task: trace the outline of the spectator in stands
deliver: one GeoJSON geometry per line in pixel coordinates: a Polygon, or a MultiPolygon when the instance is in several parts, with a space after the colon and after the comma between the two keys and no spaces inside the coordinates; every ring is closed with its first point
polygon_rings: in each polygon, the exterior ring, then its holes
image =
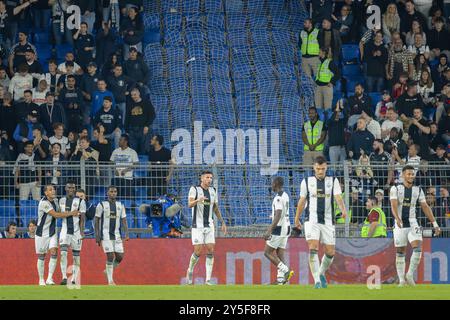
{"type": "Polygon", "coordinates": [[[20,153],[16,161],[13,173],[15,177],[15,185],[18,190],[19,188],[19,200],[28,200],[29,195],[31,192],[33,200],[40,200],[41,169],[35,164],[33,149],[33,141],[28,141],[24,143],[24,153],[20,153]]]}
{"type": "Polygon", "coordinates": [[[67,63],[69,62],[73,62],[73,73],[77,75],[79,75],[83,74],[83,70],[79,64],[75,61],[75,56],[73,52],[67,52],[65,56],[65,61],[60,64],[59,63],[58,70],[61,74],[66,74],[68,73],[67,68],[67,63]]]}
{"type": "Polygon", "coordinates": [[[25,63],[27,64],[28,68],[28,72],[31,74],[35,81],[34,80],[34,85],[37,84],[37,80],[40,79],[40,78],[43,73],[43,69],[41,64],[36,58],[36,52],[32,49],[27,49],[25,53],[25,63]]]}
{"type": "Polygon", "coordinates": [[[110,22],[112,27],[116,29],[118,29],[120,25],[121,15],[120,9],[119,6],[119,1],[113,0],[102,0],[102,12],[103,22],[110,22]]]}
{"type": "Polygon", "coordinates": [[[412,23],[411,30],[406,34],[405,41],[405,45],[409,47],[409,48],[412,47],[416,46],[417,48],[421,48],[422,46],[426,46],[427,41],[426,34],[422,29],[422,28],[418,21],[413,21],[412,23]],[[415,37],[418,35],[418,38],[415,37]]]}
{"type": "MultiPolygon", "coordinates": [[[[382,94],[382,99],[377,104],[375,110],[375,116],[378,121],[380,121],[380,123],[384,123],[385,120],[387,120],[388,114],[388,109],[393,107],[393,103],[392,102],[390,93],[386,90],[384,90],[382,94]]],[[[384,138],[383,136],[382,134],[382,138],[384,138]]]]}
{"type": "Polygon", "coordinates": [[[304,146],[303,163],[304,165],[308,166],[313,164],[316,157],[323,156],[324,144],[325,138],[326,140],[327,130],[326,126],[323,121],[319,120],[319,116],[315,107],[310,107],[308,110],[309,121],[305,122],[302,131],[302,138],[304,146]]]}
{"type": "Polygon", "coordinates": [[[373,135],[375,139],[381,139],[381,127],[378,121],[375,120],[369,115],[364,111],[362,111],[361,116],[366,122],[366,127],[369,132],[373,135]]]}
{"type": "Polygon", "coordinates": [[[37,87],[35,87],[31,90],[32,92],[32,102],[39,106],[40,106],[46,102],[46,95],[48,92],[48,85],[45,79],[41,79],[39,82],[37,87]]]}
{"type": "Polygon", "coordinates": [[[319,53],[320,63],[318,68],[318,72],[316,77],[316,81],[317,87],[314,93],[315,103],[316,108],[326,110],[331,109],[333,96],[333,88],[336,83],[339,79],[340,75],[339,70],[334,62],[330,56],[329,52],[330,48],[321,48],[319,53]]]}
{"type": "MultiPolygon", "coordinates": [[[[0,66],[0,85],[2,85],[5,89],[7,92],[11,81],[6,71],[6,70],[5,66],[0,66]]],[[[1,0],[0,2],[1,4],[1,0]]],[[[1,18],[1,14],[0,16],[1,18]]]]}
{"type": "Polygon", "coordinates": [[[416,10],[415,7],[414,3],[412,0],[409,0],[405,1],[405,11],[406,11],[401,17],[401,21],[400,28],[402,35],[406,37],[407,33],[412,29],[412,25],[414,21],[418,21],[420,26],[425,30],[423,31],[427,31],[427,21],[424,15],[416,10]]]}
{"type": "MultiPolygon", "coordinates": [[[[434,148],[436,152],[430,157],[430,163],[444,165],[444,167],[448,165],[450,162],[446,155],[446,148],[444,144],[439,144],[434,148]]],[[[446,168],[447,172],[447,173],[443,175],[440,176],[444,177],[448,177],[449,176],[448,167],[446,168]]]]}
{"type": "Polygon", "coordinates": [[[165,147],[163,147],[164,141],[163,137],[160,135],[154,135],[151,140],[151,147],[149,153],[149,160],[150,164],[149,177],[148,194],[150,198],[155,199],[159,198],[162,195],[167,194],[167,185],[169,184],[171,177],[173,173],[173,166],[174,162],[172,159],[171,150],[165,147]]]}
{"type": "Polygon", "coordinates": [[[88,195],[94,195],[95,190],[95,186],[99,184],[97,179],[100,177],[100,169],[98,161],[99,157],[99,152],[90,146],[90,139],[87,137],[82,137],[75,151],[71,156],[71,161],[82,162],[86,162],[86,185],[88,195]]]}
{"type": "Polygon", "coordinates": [[[4,163],[8,161],[12,161],[16,158],[15,151],[13,147],[10,143],[8,135],[6,131],[2,130],[0,132],[0,198],[5,198],[7,199],[15,196],[14,183],[13,179],[11,177],[11,169],[5,166],[4,167],[4,163]]]}
{"type": "Polygon", "coordinates": [[[418,84],[418,92],[422,98],[424,105],[429,106],[430,106],[432,100],[432,96],[434,96],[434,84],[431,77],[430,72],[427,70],[423,70],[420,77],[418,84]]]}
{"type": "Polygon", "coordinates": [[[432,58],[439,57],[441,53],[449,52],[450,48],[450,33],[445,27],[445,22],[443,18],[439,17],[436,21],[433,29],[431,29],[428,35],[428,43],[432,54],[431,55],[432,58]]]}
{"type": "Polygon", "coordinates": [[[448,64],[448,59],[446,55],[444,54],[440,54],[438,59],[439,63],[434,67],[433,68],[431,73],[433,81],[435,85],[435,91],[439,93],[442,89],[445,82],[445,74],[450,68],[448,64]]]}
{"type": "Polygon", "coordinates": [[[422,72],[427,71],[429,72],[427,73],[431,73],[431,70],[428,64],[428,62],[424,54],[421,54],[417,56],[416,57],[414,60],[415,65],[414,76],[413,80],[419,81],[421,78],[422,72]]]}
{"type": "Polygon", "coordinates": [[[85,68],[94,59],[95,41],[94,37],[88,31],[88,25],[85,21],[80,24],[80,29],[72,36],[75,41],[75,51],[77,59],[80,65],[85,68]]]}
{"type": "Polygon", "coordinates": [[[359,224],[363,223],[365,217],[364,212],[363,202],[361,201],[359,192],[357,188],[353,187],[351,189],[351,197],[350,210],[348,211],[351,211],[352,223],[359,224]]]}
{"type": "Polygon", "coordinates": [[[106,162],[110,161],[111,156],[112,152],[112,146],[110,141],[106,138],[105,139],[104,131],[105,133],[105,128],[100,124],[100,125],[96,126],[93,131],[93,136],[94,140],[92,143],[92,148],[93,148],[99,152],[99,162],[106,162]]]}
{"type": "Polygon", "coordinates": [[[75,66],[73,61],[67,61],[65,64],[65,68],[66,72],[62,75],[61,76],[58,81],[58,87],[59,89],[68,87],[67,86],[67,79],[71,76],[75,77],[76,83],[79,84],[80,82],[80,78],[75,72],[75,66]]]}
{"type": "Polygon", "coordinates": [[[405,141],[403,140],[401,136],[404,133],[396,127],[393,127],[390,132],[388,140],[384,142],[384,148],[387,152],[391,154],[391,158],[394,158],[392,153],[395,148],[398,152],[400,157],[403,158],[407,155],[408,150],[408,146],[407,146],[405,141]]]}
{"type": "Polygon", "coordinates": [[[392,153],[394,160],[396,160],[398,165],[400,165],[398,171],[400,177],[401,167],[408,165],[414,166],[416,174],[418,172],[421,161],[421,157],[417,154],[420,152],[420,146],[415,144],[411,144],[408,149],[408,153],[406,157],[405,158],[401,158],[398,152],[397,148],[393,148],[392,153]]]}
{"type": "Polygon", "coordinates": [[[20,120],[14,132],[13,137],[16,142],[18,151],[22,152],[24,147],[27,142],[33,141],[33,131],[35,128],[39,128],[43,131],[43,127],[38,121],[38,113],[35,109],[29,112],[26,120],[20,120]]]}
{"type": "Polygon", "coordinates": [[[438,131],[438,127],[437,123],[433,122],[431,122],[430,125],[429,144],[429,146],[432,151],[433,154],[434,152],[438,146],[438,145],[442,145],[446,144],[446,141],[444,141],[438,131]]]}
{"type": "Polygon", "coordinates": [[[348,127],[353,128],[359,118],[360,118],[363,111],[367,114],[372,115],[373,114],[371,105],[372,105],[371,97],[366,94],[363,85],[360,83],[356,84],[354,89],[355,93],[353,96],[349,97],[348,102],[348,115],[349,113],[348,127]]]}
{"type": "Polygon", "coordinates": [[[392,92],[392,97],[393,101],[397,100],[401,95],[405,93],[407,88],[407,84],[408,78],[409,76],[407,72],[401,72],[399,76],[399,80],[393,85],[392,92]]]}
{"type": "MultiPolygon", "coordinates": [[[[102,29],[97,31],[96,38],[96,61],[98,65],[103,66],[115,51],[116,50],[117,34],[114,30],[111,29],[111,21],[106,22],[104,20],[102,23],[102,29]]],[[[104,77],[108,77],[105,74],[104,77]]]]}
{"type": "Polygon", "coordinates": [[[51,184],[56,187],[58,192],[61,191],[63,183],[62,180],[65,175],[64,168],[64,164],[66,163],[64,155],[61,152],[61,144],[55,141],[50,148],[50,153],[46,160],[48,164],[45,167],[45,174],[44,172],[45,180],[45,185],[51,184]]]}
{"type": "Polygon", "coordinates": [[[124,74],[135,81],[139,87],[144,87],[148,83],[150,75],[149,69],[147,65],[144,60],[140,57],[138,57],[138,51],[133,47],[130,48],[129,59],[124,62],[123,68],[124,74]]]}
{"type": "Polygon", "coordinates": [[[80,7],[81,15],[81,19],[82,23],[85,23],[87,27],[87,32],[92,33],[96,18],[96,6],[98,5],[98,1],[97,3],[93,1],[87,0],[76,0],[72,3],[80,7]]]}
{"type": "Polygon", "coordinates": [[[417,153],[421,158],[425,159],[429,159],[429,140],[430,128],[428,123],[423,117],[423,110],[419,107],[415,107],[413,113],[414,116],[411,122],[408,133],[414,144],[420,145],[420,152],[417,153]]]}
{"type": "Polygon", "coordinates": [[[39,110],[40,110],[39,106],[31,101],[33,100],[32,91],[30,90],[25,90],[23,94],[24,99],[23,101],[16,104],[15,107],[18,122],[19,121],[24,120],[31,111],[36,111],[39,115],[39,110]]]}
{"type": "Polygon", "coordinates": [[[311,77],[316,77],[317,73],[318,65],[320,64],[319,55],[319,48],[318,37],[319,29],[314,27],[312,19],[307,18],[304,22],[304,27],[300,34],[300,44],[302,55],[302,62],[301,66],[304,73],[311,77]]]}
{"type": "Polygon", "coordinates": [[[69,15],[67,9],[71,4],[71,0],[49,0],[48,4],[52,7],[52,32],[54,41],[57,46],[63,43],[63,37],[69,46],[73,46],[72,31],[68,27],[67,23],[67,19],[69,15]]]}
{"type": "Polygon", "coordinates": [[[393,83],[398,82],[401,72],[407,72],[410,78],[412,78],[414,74],[414,70],[413,59],[411,53],[403,47],[403,41],[399,38],[394,40],[393,45],[389,53],[388,62],[386,66],[386,78],[393,83]]]}
{"type": "Polygon", "coordinates": [[[23,64],[19,66],[18,72],[12,77],[9,88],[9,92],[13,95],[15,101],[20,101],[24,96],[24,91],[33,89],[33,78],[28,72],[28,68],[26,64],[23,64]]]}
{"type": "Polygon", "coordinates": [[[334,28],[335,28],[340,31],[339,32],[341,37],[342,42],[346,43],[350,41],[349,37],[350,35],[350,30],[353,24],[354,20],[353,14],[352,14],[350,6],[344,5],[341,9],[339,18],[338,18],[334,15],[330,16],[334,22],[334,28]]]}
{"type": "Polygon", "coordinates": [[[58,73],[58,66],[56,60],[51,59],[48,63],[48,72],[42,75],[41,79],[47,80],[46,81],[49,87],[49,91],[55,94],[57,94],[59,79],[62,75],[58,73]]]}
{"type": "Polygon", "coordinates": [[[120,112],[123,123],[126,115],[126,102],[128,95],[129,97],[129,92],[134,85],[134,80],[123,74],[123,67],[117,63],[114,68],[113,75],[108,78],[107,81],[108,86],[115,97],[116,105],[120,112]]]}
{"type": "Polygon", "coordinates": [[[64,107],[65,112],[66,116],[67,126],[68,131],[74,131],[79,132],[81,128],[82,124],[84,106],[83,103],[83,95],[80,89],[76,85],[76,78],[72,75],[67,76],[67,87],[62,88],[58,96],[58,100],[64,107]]]}
{"type": "Polygon", "coordinates": [[[15,239],[20,238],[18,234],[17,233],[17,224],[14,222],[9,222],[4,231],[0,233],[0,238],[9,239],[15,239]]]}
{"type": "Polygon", "coordinates": [[[55,100],[55,94],[51,92],[47,92],[45,98],[45,102],[40,107],[40,120],[47,134],[53,133],[53,123],[63,123],[66,127],[66,117],[64,108],[60,102],[55,100]]]}
{"type": "Polygon", "coordinates": [[[394,32],[399,32],[400,30],[400,17],[397,10],[397,5],[396,7],[395,3],[390,3],[382,17],[382,25],[384,37],[385,37],[386,43],[390,43],[391,41],[391,37],[394,32]]]}
{"type": "Polygon", "coordinates": [[[328,135],[329,155],[331,164],[336,165],[340,164],[346,160],[346,152],[345,148],[346,144],[345,137],[345,129],[347,124],[348,118],[346,113],[343,99],[340,99],[337,103],[334,111],[331,117],[328,121],[328,135]]]}
{"type": "Polygon", "coordinates": [[[392,128],[397,128],[399,132],[403,132],[403,122],[402,122],[398,119],[398,115],[395,109],[391,106],[390,106],[387,111],[387,119],[383,121],[382,125],[381,126],[381,133],[382,138],[383,140],[384,138],[386,142],[390,137],[390,133],[392,128]]]}
{"type": "Polygon", "coordinates": [[[382,187],[388,188],[388,181],[391,179],[388,179],[389,172],[388,169],[391,162],[391,155],[384,150],[384,142],[380,139],[376,139],[373,143],[373,152],[369,156],[370,162],[372,166],[374,179],[377,185],[382,187]]]}
{"type": "Polygon", "coordinates": [[[113,180],[113,185],[118,186],[119,194],[122,199],[132,199],[134,196],[134,188],[133,171],[135,167],[139,161],[138,155],[135,150],[129,147],[129,139],[127,134],[123,134],[120,140],[119,144],[119,148],[115,149],[112,154],[110,160],[115,163],[115,177],[113,180]]]}
{"type": "Polygon", "coordinates": [[[53,125],[54,135],[49,138],[49,143],[52,145],[56,143],[60,144],[60,151],[62,155],[66,158],[68,158],[68,146],[69,142],[67,137],[65,136],[64,135],[64,125],[61,123],[54,123],[53,125]]]}
{"type": "MultiPolygon", "coordinates": [[[[365,60],[365,47],[374,40],[376,33],[381,32],[381,26],[379,25],[375,25],[373,29],[370,29],[364,32],[359,42],[360,56],[360,60],[364,62],[365,60]]],[[[364,71],[367,72],[367,68],[364,64],[364,71]]]]}
{"type": "Polygon", "coordinates": [[[50,145],[47,138],[40,127],[37,127],[33,129],[33,143],[35,158],[35,160],[39,162],[41,161],[45,161],[49,155],[50,145]]]}
{"type": "Polygon", "coordinates": [[[397,99],[396,104],[396,108],[398,111],[401,120],[403,121],[405,130],[409,128],[410,123],[413,116],[413,111],[415,107],[423,109],[424,105],[423,101],[421,97],[417,91],[417,81],[409,81],[407,85],[407,91],[401,96],[397,99]]]}
{"type": "Polygon", "coordinates": [[[319,44],[320,48],[328,48],[327,53],[332,55],[329,57],[339,61],[341,50],[342,44],[340,35],[338,30],[332,28],[331,18],[324,18],[322,23],[322,27],[319,32],[318,37],[319,44]]]}
{"type": "Polygon", "coordinates": [[[23,238],[28,239],[34,239],[36,234],[37,224],[36,220],[33,219],[29,221],[27,228],[27,232],[23,234],[23,238]]]}
{"type": "Polygon", "coordinates": [[[113,94],[111,91],[107,90],[107,85],[105,80],[100,78],[97,82],[97,90],[94,91],[92,95],[92,103],[91,105],[90,116],[92,120],[101,108],[102,108],[104,99],[106,97],[110,97],[112,100],[113,107],[117,106],[116,105],[115,99],[113,94]]]}
{"type": "Polygon", "coordinates": [[[383,90],[384,86],[384,80],[386,77],[386,73],[385,66],[387,62],[388,58],[388,53],[383,43],[383,36],[381,32],[376,32],[373,42],[368,43],[364,50],[365,50],[364,59],[367,64],[367,71],[366,75],[368,92],[379,92],[383,90]]]}
{"type": "Polygon", "coordinates": [[[413,59],[422,54],[423,54],[427,61],[429,59],[430,55],[430,50],[429,48],[423,40],[423,38],[422,34],[418,33],[417,32],[414,36],[414,43],[411,45],[409,45],[408,49],[411,53],[413,59]]]}
{"type": "Polygon", "coordinates": [[[25,54],[28,50],[32,50],[36,53],[36,48],[32,44],[28,42],[28,37],[26,33],[20,30],[19,34],[18,43],[13,46],[10,53],[8,60],[9,71],[11,76],[14,76],[22,64],[27,64],[26,61],[25,54]]]}
{"type": "Polygon", "coordinates": [[[114,143],[114,149],[118,148],[123,128],[122,123],[123,123],[121,113],[116,106],[114,109],[112,106],[112,97],[105,96],[103,102],[103,108],[98,111],[93,120],[94,128],[100,124],[104,127],[105,131],[105,137],[111,139],[114,143]]]}
{"type": "Polygon", "coordinates": [[[120,26],[120,31],[122,35],[124,43],[124,59],[128,59],[129,55],[129,50],[132,46],[137,49],[137,51],[142,53],[142,42],[144,34],[144,26],[141,15],[139,13],[138,8],[134,7],[128,8],[128,16],[122,19],[120,26]]]}
{"type": "Polygon", "coordinates": [[[3,1],[0,1],[0,36],[2,40],[2,44],[4,45],[6,51],[7,49],[11,47],[11,43],[12,43],[10,36],[10,23],[11,17],[9,17],[8,11],[6,7],[5,1],[1,0],[3,1]]]}
{"type": "Polygon", "coordinates": [[[97,65],[95,62],[90,62],[87,66],[87,72],[83,74],[80,87],[82,91],[84,99],[86,104],[90,103],[92,100],[92,95],[97,88],[97,83],[100,78],[97,65]]]}
{"type": "Polygon", "coordinates": [[[4,93],[3,101],[0,102],[0,128],[7,132],[8,137],[12,138],[15,129],[17,125],[17,117],[15,107],[12,100],[12,95],[8,92],[4,93]]]}
{"type": "Polygon", "coordinates": [[[349,157],[354,161],[352,162],[357,163],[361,155],[365,154],[367,155],[371,153],[374,136],[370,132],[366,130],[366,122],[363,118],[359,118],[357,122],[357,126],[356,130],[352,134],[347,145],[349,157]]]}
{"type": "Polygon", "coordinates": [[[125,128],[129,135],[130,146],[140,154],[148,152],[148,149],[152,124],[156,116],[154,108],[150,101],[151,100],[141,98],[141,93],[138,88],[131,89],[131,99],[127,103],[125,123],[125,128]]]}
{"type": "Polygon", "coordinates": [[[333,1],[316,0],[312,0],[311,2],[312,12],[311,16],[313,21],[316,25],[318,25],[325,19],[331,19],[331,17],[333,10],[333,5],[334,5],[333,1]]]}

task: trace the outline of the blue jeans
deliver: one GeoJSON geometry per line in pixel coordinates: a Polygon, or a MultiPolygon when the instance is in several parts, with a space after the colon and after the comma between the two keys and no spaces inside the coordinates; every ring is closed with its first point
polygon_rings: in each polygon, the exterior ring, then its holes
{"type": "Polygon", "coordinates": [[[85,15],[85,14],[81,16],[81,22],[84,22],[88,24],[88,33],[92,34],[94,25],[96,18],[95,12],[91,12],[87,15],[85,15]]]}
{"type": "Polygon", "coordinates": [[[380,92],[383,90],[384,84],[384,80],[382,77],[366,76],[366,87],[368,92],[380,92]]]}
{"type": "Polygon", "coordinates": [[[128,128],[127,132],[129,136],[129,144],[131,148],[135,150],[138,154],[146,154],[148,151],[150,147],[151,133],[151,128],[149,128],[149,132],[145,135],[143,133],[143,127],[131,127],[133,128],[128,128]]]}
{"type": "Polygon", "coordinates": [[[39,29],[48,30],[51,16],[51,9],[47,9],[43,10],[35,8],[32,8],[33,20],[33,26],[37,29],[39,29]]]}
{"type": "Polygon", "coordinates": [[[330,164],[340,164],[345,161],[346,157],[346,153],[345,146],[330,146],[329,149],[330,164]]]}

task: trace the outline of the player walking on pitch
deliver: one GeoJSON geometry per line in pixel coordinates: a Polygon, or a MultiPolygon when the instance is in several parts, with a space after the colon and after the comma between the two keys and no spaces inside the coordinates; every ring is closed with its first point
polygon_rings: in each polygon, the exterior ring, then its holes
{"type": "Polygon", "coordinates": [[[327,288],[327,283],[325,274],[333,261],[335,253],[335,227],[334,198],[335,198],[344,219],[347,217],[347,212],[341,195],[342,193],[338,179],[326,175],[327,166],[326,159],[322,156],[318,156],[314,162],[314,176],[305,178],[301,183],[300,197],[295,218],[295,227],[301,230],[300,217],[306,205],[305,227],[304,225],[305,236],[309,249],[309,265],[315,283],[314,288],[327,288]],[[319,266],[319,261],[318,252],[320,243],[324,244],[325,249],[325,253],[319,266]]]}
{"type": "Polygon", "coordinates": [[[393,215],[395,219],[394,236],[394,244],[397,249],[396,260],[396,267],[399,280],[399,287],[404,287],[406,278],[407,285],[415,286],[414,273],[420,262],[422,250],[421,251],[422,237],[422,227],[418,224],[417,217],[419,203],[423,211],[429,220],[433,225],[436,237],[442,232],[441,231],[426,200],[423,190],[418,186],[414,186],[415,174],[415,169],[411,166],[405,166],[402,170],[403,184],[391,187],[390,194],[390,200],[393,215]],[[405,258],[406,246],[409,241],[413,250],[410,260],[409,269],[405,277],[405,258]]]}
{"type": "Polygon", "coordinates": [[[96,243],[102,246],[107,258],[105,271],[109,285],[115,285],[113,278],[113,271],[123,259],[124,249],[120,231],[121,223],[125,234],[125,241],[129,240],[128,228],[126,218],[125,208],[120,201],[116,201],[117,195],[117,188],[114,186],[109,186],[107,192],[108,200],[99,203],[96,208],[95,221],[96,243]]]}
{"type": "Polygon", "coordinates": [[[65,189],[67,195],[59,200],[59,205],[62,212],[79,211],[81,216],[77,217],[68,217],[63,219],[60,235],[60,264],[62,276],[62,280],[61,285],[67,285],[67,256],[69,247],[72,249],[73,261],[74,266],[73,271],[72,283],[75,284],[80,268],[80,253],[82,246],[82,240],[84,237],[84,229],[86,209],[86,205],[85,201],[76,196],[76,187],[74,182],[67,182],[65,189]]]}
{"type": "Polygon", "coordinates": [[[38,256],[37,265],[40,286],[50,285],[54,285],[53,276],[57,263],[57,254],[58,240],[56,230],[56,218],[79,217],[79,211],[77,210],[66,212],[60,212],[59,204],[56,198],[56,192],[53,185],[48,185],[44,187],[44,196],[40,201],[38,205],[38,220],[35,238],[35,249],[38,256]],[[49,271],[47,281],[44,280],[44,263],[47,252],[50,252],[51,256],[49,263],[49,271]]]}
{"type": "Polygon", "coordinates": [[[218,206],[218,195],[216,189],[211,186],[213,179],[213,174],[209,171],[202,171],[200,178],[200,186],[191,186],[188,197],[188,205],[192,210],[192,243],[194,247],[194,251],[191,256],[186,276],[187,280],[187,284],[192,284],[193,275],[194,269],[200,257],[203,246],[204,244],[207,250],[206,261],[206,284],[211,285],[211,278],[214,260],[215,235],[213,213],[215,213],[221,224],[222,233],[227,234],[227,229],[218,206]]]}
{"type": "Polygon", "coordinates": [[[264,254],[277,268],[277,283],[280,285],[287,283],[293,275],[294,271],[290,270],[284,261],[284,254],[290,233],[289,206],[289,197],[286,192],[283,191],[284,181],[282,177],[275,177],[272,182],[272,191],[276,193],[275,197],[272,204],[272,222],[264,237],[266,241],[265,251],[264,254]]]}

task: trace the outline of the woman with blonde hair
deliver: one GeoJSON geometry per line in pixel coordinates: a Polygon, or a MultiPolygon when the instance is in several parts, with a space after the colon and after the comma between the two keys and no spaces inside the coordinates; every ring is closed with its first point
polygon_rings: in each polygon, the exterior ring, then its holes
{"type": "Polygon", "coordinates": [[[387,6],[386,12],[383,14],[382,19],[382,26],[383,32],[385,36],[385,40],[386,44],[391,42],[391,37],[393,32],[400,32],[400,17],[398,13],[396,3],[392,3],[387,6]]]}

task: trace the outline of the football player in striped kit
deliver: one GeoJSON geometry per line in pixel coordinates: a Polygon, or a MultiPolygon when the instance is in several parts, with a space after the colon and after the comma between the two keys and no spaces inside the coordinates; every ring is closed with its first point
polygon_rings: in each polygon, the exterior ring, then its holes
{"type": "Polygon", "coordinates": [[[285,263],[284,254],[287,244],[289,236],[291,231],[289,215],[289,197],[287,193],[283,191],[284,181],[283,177],[275,177],[272,182],[272,191],[276,193],[272,205],[272,223],[269,227],[264,237],[266,241],[265,252],[264,251],[265,257],[269,259],[277,268],[277,284],[282,285],[287,283],[293,275],[294,273],[285,263]]]}
{"type": "Polygon", "coordinates": [[[414,185],[415,175],[415,167],[408,165],[402,169],[403,184],[391,187],[390,194],[390,198],[392,213],[395,219],[394,236],[394,243],[397,250],[396,259],[396,267],[399,280],[399,287],[403,287],[406,283],[411,286],[415,286],[414,273],[420,263],[422,250],[421,248],[422,240],[422,228],[417,221],[417,217],[419,206],[432,224],[435,231],[436,236],[440,235],[441,230],[430,208],[426,202],[426,199],[422,188],[414,185]],[[410,261],[409,269],[405,276],[405,254],[408,241],[410,243],[413,251],[410,261]]]}
{"type": "Polygon", "coordinates": [[[73,260],[73,271],[72,284],[75,284],[80,268],[80,253],[82,246],[82,240],[84,237],[84,229],[86,209],[86,205],[85,201],[75,195],[76,193],[76,186],[74,182],[70,181],[65,185],[66,196],[61,198],[58,202],[62,212],[67,212],[76,210],[80,212],[80,217],[72,217],[64,218],[62,222],[62,226],[60,234],[60,264],[62,276],[62,280],[61,285],[67,285],[67,257],[69,246],[72,250],[73,260]]]}
{"type": "Polygon", "coordinates": [[[117,201],[117,188],[114,186],[110,186],[107,191],[108,199],[107,201],[103,201],[98,204],[96,209],[95,220],[96,242],[99,246],[101,245],[107,257],[105,273],[106,274],[109,285],[115,285],[113,278],[113,271],[123,259],[124,253],[124,249],[120,231],[121,226],[125,234],[125,241],[129,240],[128,228],[126,218],[125,206],[119,201],[117,201]]]}
{"type": "Polygon", "coordinates": [[[218,195],[216,189],[211,186],[213,179],[213,173],[210,171],[202,171],[200,178],[200,185],[191,187],[188,196],[188,205],[192,210],[192,229],[191,234],[194,251],[191,256],[186,276],[187,284],[192,284],[193,274],[194,268],[200,257],[204,245],[207,250],[206,261],[206,275],[205,284],[212,285],[211,278],[214,260],[215,235],[213,213],[217,216],[221,224],[222,233],[227,234],[226,225],[218,206],[218,195]]]}
{"type": "Polygon", "coordinates": [[[61,212],[56,196],[56,192],[53,185],[48,185],[44,187],[44,196],[40,201],[38,207],[38,221],[35,238],[35,249],[38,256],[37,266],[40,286],[50,285],[54,285],[53,276],[57,262],[57,254],[58,240],[56,230],[56,218],[79,217],[79,211],[77,210],[61,212]],[[44,263],[47,252],[50,252],[51,256],[49,263],[49,271],[47,281],[44,280],[44,263]]]}
{"type": "Polygon", "coordinates": [[[295,218],[295,227],[301,230],[300,217],[306,206],[306,213],[304,226],[305,236],[309,249],[309,265],[315,283],[314,287],[318,289],[323,288],[327,288],[327,282],[325,274],[334,260],[336,239],[335,234],[335,225],[334,198],[342,213],[342,217],[346,220],[347,212],[343,199],[340,184],[337,178],[326,175],[327,167],[326,159],[322,156],[318,156],[314,162],[314,176],[308,177],[301,182],[300,193],[300,197],[295,218]],[[318,252],[320,243],[324,244],[325,250],[325,254],[319,264],[318,252]]]}

